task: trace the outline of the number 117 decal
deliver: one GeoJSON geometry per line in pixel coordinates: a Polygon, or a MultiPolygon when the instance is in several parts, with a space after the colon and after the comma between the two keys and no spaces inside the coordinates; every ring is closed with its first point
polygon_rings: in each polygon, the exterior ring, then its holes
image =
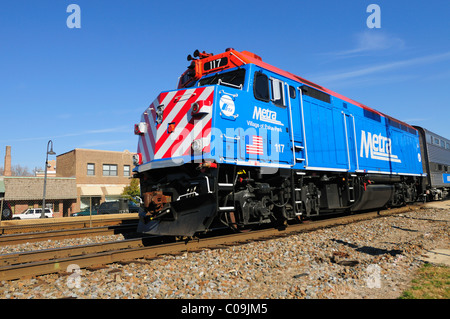
{"type": "Polygon", "coordinates": [[[282,144],[274,144],[276,152],[281,153],[283,153],[284,149],[284,146],[286,145],[282,144]]]}

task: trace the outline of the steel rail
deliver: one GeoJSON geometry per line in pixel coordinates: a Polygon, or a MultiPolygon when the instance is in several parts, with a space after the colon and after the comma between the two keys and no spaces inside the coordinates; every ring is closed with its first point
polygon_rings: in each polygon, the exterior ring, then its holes
{"type": "Polygon", "coordinates": [[[41,220],[21,220],[1,221],[0,226],[0,235],[12,234],[43,231],[54,230],[71,229],[88,228],[104,226],[110,226],[123,224],[129,222],[138,221],[138,217],[134,214],[125,214],[129,216],[118,216],[96,215],[91,219],[88,217],[75,217],[53,218],[41,220]]]}
{"type": "Polygon", "coordinates": [[[0,267],[10,265],[22,264],[48,260],[65,258],[103,252],[110,250],[116,250],[134,248],[143,246],[142,239],[130,239],[126,240],[91,244],[58,248],[54,248],[27,252],[11,253],[0,255],[0,267]]]}
{"type": "Polygon", "coordinates": [[[292,234],[316,230],[321,228],[338,226],[360,221],[372,219],[405,212],[415,209],[410,206],[406,206],[398,209],[392,209],[380,212],[372,212],[328,219],[293,225],[280,230],[271,228],[267,229],[206,238],[181,242],[148,246],[124,248],[105,251],[105,246],[102,252],[86,252],[79,255],[40,261],[33,261],[21,264],[5,265],[0,267],[0,280],[10,280],[27,277],[61,272],[65,272],[68,266],[75,264],[80,268],[85,268],[100,265],[104,265],[113,263],[133,260],[141,258],[148,259],[157,258],[162,255],[173,254],[177,254],[211,248],[225,248],[231,245],[237,245],[257,240],[268,240],[281,237],[288,236],[292,234]]]}
{"type": "Polygon", "coordinates": [[[105,235],[112,235],[120,233],[131,232],[137,230],[137,223],[133,224],[129,224],[86,228],[62,230],[56,230],[40,232],[24,233],[4,235],[0,236],[0,247],[5,246],[25,243],[30,242],[35,242],[49,240],[58,240],[70,238],[74,238],[105,235]]]}

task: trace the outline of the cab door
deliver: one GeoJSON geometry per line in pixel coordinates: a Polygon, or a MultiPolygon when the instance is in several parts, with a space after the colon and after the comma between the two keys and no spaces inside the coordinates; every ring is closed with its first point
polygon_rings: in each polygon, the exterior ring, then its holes
{"type": "Polygon", "coordinates": [[[292,142],[291,150],[293,154],[295,168],[304,168],[306,164],[306,141],[304,135],[304,124],[303,111],[301,99],[302,99],[300,92],[294,87],[286,83],[286,90],[288,93],[288,103],[290,120],[291,130],[291,144],[292,142]]]}
{"type": "Polygon", "coordinates": [[[251,119],[246,123],[253,128],[256,128],[257,134],[245,137],[245,145],[247,157],[249,161],[257,158],[263,163],[278,165],[292,165],[293,161],[292,145],[291,141],[292,137],[290,110],[286,83],[279,78],[271,75],[261,70],[254,73],[253,89],[254,97],[254,103],[251,109],[251,119]]]}
{"type": "Polygon", "coordinates": [[[358,160],[356,148],[355,129],[355,124],[353,115],[342,112],[343,116],[344,126],[345,131],[346,151],[348,170],[351,171],[357,170],[359,165],[358,160]]]}

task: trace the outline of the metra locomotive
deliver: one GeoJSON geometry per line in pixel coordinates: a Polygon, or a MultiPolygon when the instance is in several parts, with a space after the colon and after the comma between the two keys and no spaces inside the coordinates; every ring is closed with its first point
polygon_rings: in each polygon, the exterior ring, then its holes
{"type": "Polygon", "coordinates": [[[228,49],[223,53],[215,55],[197,51],[188,57],[189,67],[180,77],[177,90],[161,92],[142,115],[140,123],[135,125],[135,134],[139,135],[138,152],[135,156],[135,177],[139,177],[145,210],[140,216],[138,231],[151,234],[189,236],[225,225],[236,230],[265,223],[283,224],[290,221],[326,213],[375,209],[388,206],[399,206],[416,200],[427,188],[423,164],[425,158],[420,146],[420,136],[416,128],[309,81],[263,62],[260,57],[250,52],[228,49]]]}

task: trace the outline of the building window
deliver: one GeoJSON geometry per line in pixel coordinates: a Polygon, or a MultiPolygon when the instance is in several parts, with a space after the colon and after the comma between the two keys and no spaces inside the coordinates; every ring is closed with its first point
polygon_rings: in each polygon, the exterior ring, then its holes
{"type": "Polygon", "coordinates": [[[87,166],[87,175],[90,176],[94,176],[95,174],[95,164],[91,163],[88,163],[87,166]]]}
{"type": "Polygon", "coordinates": [[[123,175],[126,176],[130,176],[130,165],[124,165],[123,171],[123,175]]]}
{"type": "Polygon", "coordinates": [[[117,176],[117,165],[113,164],[103,164],[103,176],[117,176]]]}

